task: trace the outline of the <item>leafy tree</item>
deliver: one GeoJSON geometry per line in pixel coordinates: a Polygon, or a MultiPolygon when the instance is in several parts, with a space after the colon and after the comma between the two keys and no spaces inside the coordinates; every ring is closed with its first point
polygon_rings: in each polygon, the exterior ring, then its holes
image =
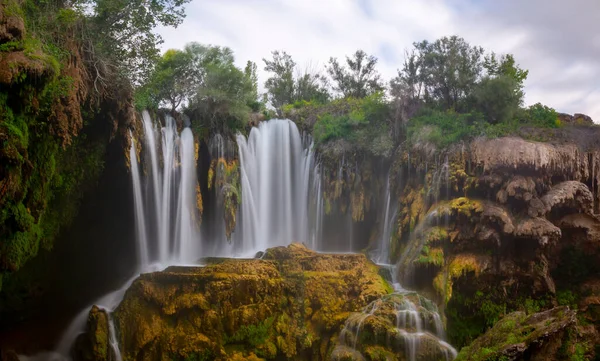
{"type": "Polygon", "coordinates": [[[244,70],[244,73],[246,77],[251,84],[252,89],[249,95],[249,101],[248,105],[252,110],[254,112],[259,112],[264,109],[264,105],[259,99],[258,89],[258,85],[257,64],[251,61],[248,61],[246,66],[244,70]]]}
{"type": "Polygon", "coordinates": [[[308,101],[315,101],[319,103],[326,103],[330,98],[330,94],[327,88],[327,79],[319,73],[313,72],[306,68],[305,71],[298,73],[295,81],[294,92],[294,100],[297,101],[303,100],[308,101]]]}
{"type": "Polygon", "coordinates": [[[511,78],[516,82],[516,91],[522,91],[524,86],[523,82],[527,79],[529,71],[521,69],[516,63],[513,55],[509,54],[503,55],[498,59],[495,53],[492,52],[491,54],[485,57],[483,65],[489,76],[506,76],[511,78]]]}
{"type": "Polygon", "coordinates": [[[184,11],[184,5],[191,0],[79,0],[78,3],[91,9],[92,15],[90,19],[91,24],[90,29],[85,35],[90,40],[89,47],[104,55],[105,63],[97,65],[105,67],[116,66],[125,72],[124,76],[135,82],[139,83],[149,75],[152,68],[159,55],[158,45],[162,42],[162,38],[153,31],[158,26],[178,26],[185,16],[184,11]]]}
{"type": "Polygon", "coordinates": [[[192,115],[192,121],[198,125],[219,131],[235,131],[241,129],[247,122],[252,110],[250,106],[256,101],[257,92],[256,85],[256,69],[251,64],[243,71],[235,66],[233,52],[228,47],[206,46],[195,43],[187,45],[186,49],[193,61],[193,69],[198,78],[198,85],[195,89],[195,93],[189,100],[186,112],[192,115]]]}
{"type": "Polygon", "coordinates": [[[271,60],[263,59],[265,66],[264,70],[273,74],[265,83],[265,87],[267,90],[267,98],[273,107],[279,110],[283,105],[292,103],[295,101],[294,90],[295,81],[294,80],[294,71],[296,64],[290,55],[285,52],[273,51],[272,54],[273,59],[271,60]]]}
{"type": "Polygon", "coordinates": [[[352,57],[346,57],[346,66],[342,65],[334,58],[330,58],[327,70],[333,81],[335,90],[342,94],[345,97],[362,98],[373,94],[384,89],[384,87],[379,74],[376,70],[377,58],[371,55],[367,55],[363,50],[357,50],[352,57]]]}
{"type": "Polygon", "coordinates": [[[414,58],[406,63],[401,73],[401,80],[413,89],[422,89],[423,98],[427,102],[436,104],[445,109],[464,110],[466,100],[472,92],[481,75],[483,67],[482,60],[483,48],[469,45],[463,38],[452,36],[439,39],[432,43],[425,41],[414,43],[415,51],[414,58]]]}
{"type": "Polygon", "coordinates": [[[323,103],[329,100],[330,96],[327,87],[326,80],[321,74],[311,71],[307,68],[302,72],[296,71],[296,64],[293,60],[290,55],[285,52],[272,51],[273,60],[262,59],[265,63],[265,70],[272,74],[267,80],[265,84],[267,91],[267,99],[278,111],[280,116],[282,106],[299,101],[315,101],[323,103]]]}
{"type": "Polygon", "coordinates": [[[160,106],[168,105],[173,113],[195,93],[199,80],[199,73],[195,71],[192,65],[192,57],[190,52],[171,49],[166,52],[159,60],[148,82],[140,89],[136,95],[136,102],[140,108],[157,108],[160,106]]]}
{"type": "Polygon", "coordinates": [[[485,77],[477,84],[474,91],[475,105],[476,109],[480,111],[488,122],[495,124],[511,120],[517,111],[522,100],[522,93],[517,91],[518,85],[514,78],[504,75],[493,77],[485,77]]]}

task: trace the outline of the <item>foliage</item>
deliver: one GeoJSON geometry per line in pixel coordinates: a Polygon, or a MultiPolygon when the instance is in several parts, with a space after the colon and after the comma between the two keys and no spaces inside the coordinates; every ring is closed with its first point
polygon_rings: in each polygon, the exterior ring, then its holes
{"type": "Polygon", "coordinates": [[[416,144],[427,142],[434,144],[439,147],[443,148],[476,134],[482,122],[482,116],[478,113],[473,114],[469,113],[462,114],[451,111],[425,110],[419,115],[413,118],[409,123],[407,131],[407,138],[411,143],[416,144]]]}
{"type": "Polygon", "coordinates": [[[158,26],[178,26],[185,16],[184,11],[184,5],[191,0],[155,0],[150,3],[142,0],[79,0],[75,4],[90,9],[92,14],[89,19],[89,31],[86,35],[93,43],[94,51],[101,53],[106,60],[105,66],[118,66],[121,71],[125,72],[124,76],[137,83],[147,78],[159,54],[158,45],[162,42],[162,38],[153,31],[158,26]]]}
{"type": "Polygon", "coordinates": [[[495,77],[485,77],[475,86],[474,90],[475,108],[482,113],[487,121],[492,124],[496,124],[510,121],[518,110],[523,96],[522,92],[516,90],[518,86],[515,80],[507,76],[502,75],[495,77]]]}
{"type": "Polygon", "coordinates": [[[330,96],[326,86],[326,80],[317,72],[313,72],[306,68],[303,73],[298,71],[295,62],[290,55],[285,52],[273,51],[271,60],[263,59],[265,66],[264,70],[271,74],[265,83],[265,88],[267,89],[266,98],[277,111],[282,115],[282,108],[287,104],[291,104],[304,101],[308,102],[315,101],[323,103],[329,100],[330,96]]]}
{"type": "Polygon", "coordinates": [[[453,109],[460,112],[465,110],[465,101],[470,95],[482,72],[482,62],[483,48],[469,45],[463,38],[454,36],[441,38],[432,43],[425,41],[414,43],[416,68],[403,69],[400,75],[406,84],[410,84],[422,90],[423,97],[426,102],[435,104],[445,109],[453,109]]]}
{"type": "Polygon", "coordinates": [[[247,344],[253,348],[262,345],[268,338],[275,319],[274,317],[271,317],[258,324],[254,325],[244,325],[239,328],[232,336],[225,337],[225,343],[242,343],[247,344]]]}
{"type": "Polygon", "coordinates": [[[192,66],[193,58],[189,52],[171,49],[164,53],[157,63],[148,81],[136,94],[136,106],[139,110],[148,109],[158,109],[160,105],[169,104],[171,112],[174,112],[181,104],[192,96],[199,81],[199,76],[193,71],[192,66]]]}
{"type": "Polygon", "coordinates": [[[330,104],[320,107],[322,111],[313,127],[313,136],[316,144],[321,145],[331,140],[342,139],[354,143],[359,149],[363,149],[378,155],[389,155],[393,146],[387,127],[387,119],[389,112],[388,106],[385,102],[381,93],[376,93],[361,99],[351,98],[335,100],[330,104]]]}
{"type": "Polygon", "coordinates": [[[341,93],[343,97],[362,98],[382,91],[384,88],[381,78],[375,67],[377,63],[377,58],[371,55],[366,54],[363,50],[357,50],[352,57],[346,57],[346,66],[340,64],[336,58],[330,58],[327,70],[334,84],[334,88],[337,92],[341,93]]]}

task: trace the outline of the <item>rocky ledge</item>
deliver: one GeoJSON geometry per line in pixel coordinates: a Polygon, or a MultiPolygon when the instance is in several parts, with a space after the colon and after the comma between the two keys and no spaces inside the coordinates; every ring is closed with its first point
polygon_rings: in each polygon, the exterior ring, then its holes
{"type": "MultiPolygon", "coordinates": [[[[328,358],[334,348],[344,324],[351,313],[359,311],[370,303],[391,291],[389,285],[378,273],[378,268],[362,254],[335,255],[314,253],[298,243],[289,246],[268,249],[261,259],[211,259],[205,267],[170,267],[163,271],[141,275],[126,292],[124,299],[112,316],[124,360],[251,360],[268,359],[323,360],[328,358]]],[[[93,308],[88,321],[88,332],[80,337],[75,353],[80,360],[109,360],[113,357],[109,345],[107,314],[93,308]]]]}

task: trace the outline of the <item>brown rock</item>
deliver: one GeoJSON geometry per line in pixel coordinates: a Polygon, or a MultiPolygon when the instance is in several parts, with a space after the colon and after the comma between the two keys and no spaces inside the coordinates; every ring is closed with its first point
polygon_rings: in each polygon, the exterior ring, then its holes
{"type": "Polygon", "coordinates": [[[573,119],[575,124],[584,125],[593,125],[594,123],[591,117],[590,117],[586,115],[585,114],[575,113],[573,117],[573,119]]]}
{"type": "Polygon", "coordinates": [[[539,218],[532,218],[521,221],[517,226],[514,234],[518,237],[536,240],[543,246],[556,241],[561,237],[561,230],[546,219],[537,217],[539,218]]]}
{"type": "Polygon", "coordinates": [[[22,17],[16,11],[21,9],[21,1],[15,0],[9,0],[7,1],[3,1],[0,5],[0,44],[12,41],[18,41],[23,39],[25,32],[25,25],[22,17]]]}
{"type": "Polygon", "coordinates": [[[586,185],[577,181],[566,181],[555,186],[545,195],[541,199],[546,206],[547,211],[550,211],[555,208],[567,208],[572,211],[570,212],[592,214],[593,212],[593,195],[586,185]]]}

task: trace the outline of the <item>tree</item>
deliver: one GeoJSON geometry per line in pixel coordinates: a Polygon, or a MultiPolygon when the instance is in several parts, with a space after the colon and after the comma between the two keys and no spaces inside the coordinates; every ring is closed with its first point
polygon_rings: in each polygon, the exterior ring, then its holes
{"type": "Polygon", "coordinates": [[[327,70],[334,84],[334,88],[345,97],[362,98],[383,90],[384,88],[381,78],[375,67],[377,63],[377,58],[371,55],[367,55],[363,50],[357,50],[352,57],[346,57],[346,66],[342,65],[334,58],[330,58],[327,70]]]}
{"type": "Polygon", "coordinates": [[[514,91],[517,87],[517,83],[515,79],[509,76],[503,75],[493,77],[485,77],[478,83],[474,91],[475,105],[476,109],[482,113],[488,122],[495,124],[511,120],[519,108],[522,98],[521,94],[514,91]]]}
{"type": "Polygon", "coordinates": [[[519,104],[522,104],[524,81],[527,79],[529,71],[521,69],[517,64],[512,54],[502,55],[499,60],[493,52],[491,54],[485,57],[483,65],[489,76],[496,77],[501,76],[505,76],[513,79],[515,84],[514,91],[518,94],[516,94],[521,100],[519,104]]]}
{"type": "Polygon", "coordinates": [[[294,101],[304,100],[307,101],[315,101],[319,103],[326,103],[330,98],[330,94],[327,88],[327,79],[319,73],[312,71],[308,67],[302,72],[298,72],[295,80],[294,93],[294,101]]]}
{"type": "Polygon", "coordinates": [[[159,56],[158,44],[162,43],[162,38],[153,31],[158,26],[178,26],[185,16],[184,11],[184,5],[191,0],[81,0],[75,1],[78,5],[91,9],[90,24],[83,36],[87,42],[87,50],[96,53],[101,53],[100,60],[95,65],[98,76],[109,67],[119,70],[122,76],[138,84],[146,80],[159,56]]]}
{"type": "Polygon", "coordinates": [[[167,105],[173,113],[195,93],[199,80],[199,73],[193,68],[192,57],[190,52],[171,49],[166,52],[159,60],[147,83],[139,89],[136,99],[144,99],[138,103],[138,107],[149,108],[156,108],[167,105]]]}
{"type": "Polygon", "coordinates": [[[327,86],[326,80],[321,74],[311,71],[308,67],[302,72],[296,70],[296,64],[293,60],[290,55],[285,52],[272,51],[273,60],[262,59],[265,63],[265,70],[272,74],[267,80],[265,84],[267,91],[267,99],[277,110],[281,116],[281,107],[287,104],[291,104],[298,101],[316,101],[321,103],[328,102],[330,95],[327,86]]]}
{"type": "Polygon", "coordinates": [[[257,94],[256,83],[256,69],[251,64],[243,71],[235,66],[233,52],[228,47],[206,46],[195,43],[186,45],[186,50],[193,60],[194,68],[199,80],[194,94],[189,101],[186,112],[192,115],[192,121],[198,125],[222,132],[240,130],[247,122],[252,110],[250,106],[256,99],[257,94]]]}
{"type": "Polygon", "coordinates": [[[265,87],[267,90],[267,98],[271,105],[279,111],[283,105],[291,103],[295,100],[294,95],[294,71],[296,64],[290,55],[285,52],[273,51],[272,54],[273,59],[271,60],[263,59],[265,66],[264,70],[273,74],[265,81],[265,87]]]}
{"type": "MultiPolygon", "coordinates": [[[[481,77],[483,48],[469,45],[463,38],[452,36],[439,39],[432,43],[425,41],[414,43],[418,66],[418,78],[423,87],[425,101],[434,102],[445,109],[464,110],[464,102],[472,92],[475,85],[481,77]]],[[[413,69],[403,69],[407,73],[412,74],[413,69]]]]}

